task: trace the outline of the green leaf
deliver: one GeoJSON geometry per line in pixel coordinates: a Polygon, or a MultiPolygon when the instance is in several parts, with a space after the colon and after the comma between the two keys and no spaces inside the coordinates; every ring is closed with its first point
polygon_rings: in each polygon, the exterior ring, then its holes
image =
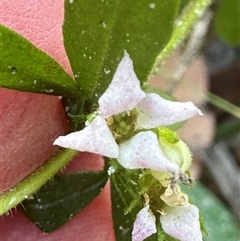
{"type": "MultiPolygon", "coordinates": [[[[136,206],[137,208],[132,209],[129,213],[125,215],[124,212],[134,199],[134,197],[138,193],[134,193],[130,190],[134,190],[135,186],[134,183],[127,179],[124,173],[117,172],[111,175],[111,191],[112,209],[112,213],[115,235],[116,241],[131,240],[131,235],[134,222],[137,214],[143,206],[139,205],[136,206]]],[[[149,241],[157,241],[157,233],[144,240],[149,241]]]]}
{"type": "Polygon", "coordinates": [[[202,215],[203,219],[206,229],[210,236],[203,237],[205,241],[234,241],[238,240],[240,235],[237,224],[233,217],[227,209],[225,205],[218,200],[215,196],[202,185],[199,183],[192,189],[187,188],[189,187],[183,186],[182,189],[188,194],[190,198],[193,202],[200,210],[200,215],[202,215]]]}
{"type": "Polygon", "coordinates": [[[229,141],[226,139],[230,138],[240,132],[240,124],[239,119],[233,118],[229,118],[225,120],[220,124],[217,127],[215,135],[215,142],[218,142],[222,140],[229,141]]]}
{"type": "Polygon", "coordinates": [[[128,192],[125,192],[125,188],[122,183],[118,181],[118,175],[112,173],[111,178],[111,191],[112,211],[112,215],[115,233],[116,241],[129,240],[131,240],[131,234],[133,225],[137,212],[133,213],[133,211],[126,215],[124,213],[124,209],[131,203],[132,199],[128,192]]]}
{"type": "Polygon", "coordinates": [[[107,171],[92,172],[81,172],[62,175],[56,175],[53,180],[51,180],[34,195],[33,195],[31,199],[25,200],[23,203],[23,212],[41,231],[46,232],[51,232],[55,230],[67,222],[75,215],[81,211],[85,207],[97,196],[98,196],[102,189],[105,185],[108,179],[107,171]]]}
{"type": "Polygon", "coordinates": [[[74,81],[62,68],[55,60],[37,48],[27,40],[17,33],[0,24],[0,50],[1,54],[0,65],[0,87],[1,87],[30,92],[54,95],[67,96],[79,96],[80,94],[77,84],[74,81]]]}
{"type": "Polygon", "coordinates": [[[219,5],[215,14],[214,21],[216,33],[226,42],[231,45],[238,46],[240,45],[240,4],[239,0],[222,0],[219,5]]]}
{"type": "Polygon", "coordinates": [[[120,60],[124,56],[124,49],[129,53],[134,63],[134,68],[138,77],[142,83],[146,81],[155,62],[156,58],[171,36],[174,21],[178,10],[179,0],[162,0],[155,3],[150,0],[135,0],[131,1],[125,0],[105,0],[99,1],[89,0],[73,1],[65,0],[65,17],[63,27],[64,44],[68,56],[76,79],[81,89],[87,97],[91,97],[92,95],[96,98],[103,93],[109,84],[120,60]]]}
{"type": "Polygon", "coordinates": [[[19,204],[26,198],[30,195],[34,193],[48,181],[52,177],[57,173],[69,162],[79,153],[75,150],[65,149],[61,149],[52,157],[40,167],[35,170],[35,171],[25,178],[15,186],[10,189],[6,192],[0,195],[0,216],[19,204]]]}
{"type": "Polygon", "coordinates": [[[179,9],[182,10],[189,4],[190,0],[180,0],[180,2],[179,9]]]}

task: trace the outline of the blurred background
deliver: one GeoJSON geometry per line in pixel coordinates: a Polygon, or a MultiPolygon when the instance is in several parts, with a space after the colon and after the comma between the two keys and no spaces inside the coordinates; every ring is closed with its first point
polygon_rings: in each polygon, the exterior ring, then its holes
{"type": "MultiPolygon", "coordinates": [[[[197,182],[195,189],[185,188],[194,202],[199,206],[209,235],[207,240],[240,240],[239,230],[240,222],[240,101],[240,0],[235,0],[213,1],[211,6],[197,23],[186,41],[178,49],[174,55],[170,56],[154,77],[149,80],[149,85],[169,93],[181,101],[191,101],[202,110],[204,116],[190,119],[178,132],[181,137],[189,146],[193,155],[193,164],[190,172],[197,182]]],[[[182,1],[183,8],[189,1],[182,1]]]]}

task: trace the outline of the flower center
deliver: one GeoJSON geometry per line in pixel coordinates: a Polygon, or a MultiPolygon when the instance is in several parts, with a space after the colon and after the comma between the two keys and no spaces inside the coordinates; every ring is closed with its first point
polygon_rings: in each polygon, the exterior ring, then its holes
{"type": "Polygon", "coordinates": [[[136,111],[132,110],[133,111],[127,111],[111,117],[107,118],[107,123],[114,136],[117,143],[119,144],[123,142],[124,141],[128,140],[137,133],[136,126],[136,121],[137,115],[136,111]]]}

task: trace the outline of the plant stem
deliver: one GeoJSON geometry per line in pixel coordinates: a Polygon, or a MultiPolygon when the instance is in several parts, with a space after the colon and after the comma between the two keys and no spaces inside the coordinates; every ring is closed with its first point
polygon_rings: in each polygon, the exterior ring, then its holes
{"type": "Polygon", "coordinates": [[[208,93],[208,97],[207,101],[213,105],[223,110],[233,116],[239,119],[240,119],[240,108],[231,103],[224,99],[218,96],[211,93],[208,93]]]}
{"type": "Polygon", "coordinates": [[[69,162],[79,153],[75,150],[65,149],[61,149],[57,154],[52,157],[45,163],[24,179],[12,188],[11,188],[6,192],[0,195],[0,216],[7,212],[12,208],[16,206],[35,192],[41,187],[69,162]]]}
{"type": "Polygon", "coordinates": [[[185,39],[188,35],[188,34],[197,21],[202,15],[210,4],[212,0],[194,0],[196,1],[191,1],[183,11],[183,12],[175,24],[175,27],[170,40],[166,46],[157,58],[155,63],[151,72],[153,74],[157,72],[158,71],[158,67],[166,60],[166,58],[170,56],[173,52],[185,39]]]}

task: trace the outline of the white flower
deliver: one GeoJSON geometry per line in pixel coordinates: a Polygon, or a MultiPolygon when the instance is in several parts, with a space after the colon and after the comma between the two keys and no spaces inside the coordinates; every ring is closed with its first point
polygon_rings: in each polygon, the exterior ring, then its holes
{"type": "MultiPolygon", "coordinates": [[[[175,238],[179,239],[181,241],[202,241],[202,236],[200,228],[199,219],[199,212],[197,207],[191,204],[187,203],[182,206],[171,207],[169,206],[164,209],[165,213],[160,216],[160,221],[162,225],[163,231],[175,238]]],[[[140,210],[136,217],[132,233],[132,241],[141,241],[148,237],[154,233],[156,233],[156,228],[155,217],[149,209],[149,205],[140,210]]]]}
{"type": "Polygon", "coordinates": [[[106,123],[105,119],[100,116],[96,116],[90,124],[86,126],[83,130],[71,133],[66,136],[61,136],[56,139],[54,143],[60,146],[68,148],[75,149],[81,151],[86,151],[98,154],[109,157],[116,158],[119,154],[118,146],[115,141],[113,136],[106,123]]]}
{"type": "Polygon", "coordinates": [[[145,239],[153,234],[157,232],[156,225],[156,219],[155,217],[149,208],[149,204],[142,209],[138,213],[133,226],[132,237],[132,241],[141,241],[145,239]]]}
{"type": "Polygon", "coordinates": [[[151,131],[142,132],[142,131],[129,140],[120,145],[119,149],[119,153],[118,160],[121,165],[128,169],[145,168],[149,168],[152,170],[157,170],[165,172],[173,172],[179,169],[176,163],[171,162],[167,159],[159,146],[158,141],[156,134],[151,131]]]}
{"type": "Polygon", "coordinates": [[[111,83],[103,95],[99,99],[99,109],[98,114],[89,125],[82,130],[70,134],[65,136],[60,136],[54,141],[54,145],[58,145],[67,148],[90,152],[113,158],[117,158],[120,164],[126,168],[132,169],[143,168],[149,168],[153,170],[173,172],[178,171],[179,167],[176,163],[169,161],[160,148],[158,141],[157,135],[149,129],[161,126],[167,126],[187,119],[197,114],[202,115],[201,111],[189,101],[184,103],[168,101],[153,93],[147,94],[141,90],[140,83],[134,71],[132,61],[126,52],[118,66],[111,83]],[[136,111],[137,115],[135,126],[140,132],[128,140],[121,142],[118,146],[109,128],[105,119],[124,112],[134,110],[136,111]]]}
{"type": "Polygon", "coordinates": [[[170,207],[166,207],[165,211],[167,215],[161,215],[160,217],[160,221],[162,225],[163,230],[170,235],[182,241],[202,241],[202,234],[200,229],[199,218],[199,211],[197,207],[191,204],[187,203],[186,204],[182,206],[170,207]]]}

